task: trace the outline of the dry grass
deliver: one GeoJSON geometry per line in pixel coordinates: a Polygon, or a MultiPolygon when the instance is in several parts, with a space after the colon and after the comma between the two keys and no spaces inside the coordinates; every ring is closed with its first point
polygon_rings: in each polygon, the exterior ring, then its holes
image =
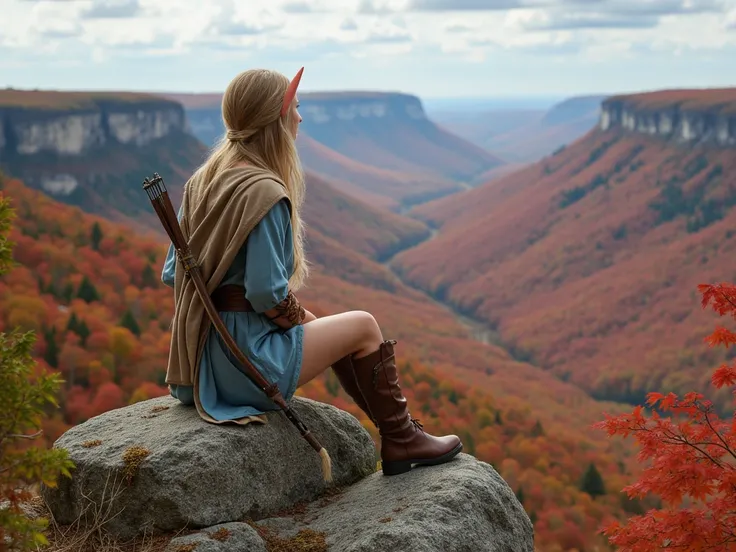
{"type": "Polygon", "coordinates": [[[224,542],[232,536],[232,532],[222,526],[221,528],[216,531],[209,534],[209,538],[222,542],[224,542]]]}
{"type": "Polygon", "coordinates": [[[326,541],[326,533],[315,531],[311,529],[302,529],[294,536],[287,538],[280,537],[270,528],[258,525],[251,521],[247,521],[258,533],[265,543],[267,552],[328,552],[328,547],[326,541]]]}
{"type": "Polygon", "coordinates": [[[98,446],[102,444],[102,441],[98,439],[94,440],[89,440],[82,443],[83,448],[90,448],[98,446]]]}
{"type": "Polygon", "coordinates": [[[100,498],[96,500],[84,495],[86,503],[74,522],[68,525],[60,525],[41,497],[36,497],[33,502],[34,513],[49,520],[49,525],[45,535],[49,542],[49,546],[36,549],[41,552],[162,552],[172,537],[168,536],[152,536],[148,535],[124,542],[117,540],[104,529],[107,524],[121,514],[122,509],[115,506],[117,499],[125,489],[124,480],[110,474],[107,479],[100,498]]]}

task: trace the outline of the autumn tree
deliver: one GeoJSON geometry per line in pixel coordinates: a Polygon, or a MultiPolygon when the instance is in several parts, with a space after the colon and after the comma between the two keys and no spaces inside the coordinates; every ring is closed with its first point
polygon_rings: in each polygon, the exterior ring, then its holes
{"type": "MultiPolygon", "coordinates": [[[[45,408],[49,403],[57,407],[56,396],[61,383],[59,375],[39,371],[32,357],[35,335],[32,331],[22,333],[15,331],[9,334],[0,333],[0,503],[5,503],[0,510],[0,547],[8,546],[12,550],[30,550],[47,543],[42,532],[48,521],[44,519],[31,520],[24,516],[20,508],[21,503],[30,498],[28,485],[39,481],[51,487],[55,486],[59,475],[70,476],[70,470],[73,466],[64,449],[45,449],[36,440],[42,433],[41,426],[45,408]]],[[[11,245],[7,238],[13,213],[8,199],[0,195],[0,276],[12,268],[11,245]]]]}
{"type": "MultiPolygon", "coordinates": [[[[736,442],[734,414],[727,421],[719,418],[712,402],[699,393],[691,392],[681,398],[673,393],[665,394],[653,392],[648,394],[647,403],[652,409],[651,414],[644,413],[644,406],[637,406],[632,413],[609,417],[595,426],[611,435],[634,436],[641,448],[638,456],[649,464],[637,482],[622,489],[631,498],[642,498],[653,494],[661,499],[662,507],[631,518],[624,524],[616,521],[607,525],[602,531],[620,552],[650,552],[667,549],[695,552],[735,550],[736,546],[736,442]]],[[[736,286],[729,284],[699,285],[703,309],[709,306],[722,317],[736,318],[736,286]]],[[[717,390],[736,384],[736,361],[721,366],[712,373],[711,383],[717,390]]],[[[736,345],[736,333],[722,326],[718,326],[705,340],[711,347],[736,345]]]]}

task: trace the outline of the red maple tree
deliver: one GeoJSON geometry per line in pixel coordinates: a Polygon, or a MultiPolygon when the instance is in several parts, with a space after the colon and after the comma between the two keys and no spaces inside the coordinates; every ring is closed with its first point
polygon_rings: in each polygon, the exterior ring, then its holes
{"type": "MultiPolygon", "coordinates": [[[[672,394],[653,393],[648,393],[647,404],[654,410],[647,416],[642,406],[636,407],[632,413],[609,417],[594,426],[606,430],[609,435],[634,436],[641,448],[638,455],[639,460],[648,464],[637,482],[622,489],[631,498],[641,498],[649,494],[658,496],[662,502],[662,507],[628,519],[625,524],[615,521],[605,526],[602,531],[620,552],[646,552],[664,550],[679,550],[692,552],[736,550],[736,414],[728,420],[719,418],[711,402],[699,393],[688,393],[682,398],[672,394]]],[[[699,284],[703,308],[710,306],[721,316],[736,318],[736,285],[724,284],[699,284]]],[[[711,376],[712,385],[719,389],[736,384],[736,363],[721,365],[711,376]]],[[[711,347],[736,345],[736,333],[719,325],[705,340],[711,347]]]]}

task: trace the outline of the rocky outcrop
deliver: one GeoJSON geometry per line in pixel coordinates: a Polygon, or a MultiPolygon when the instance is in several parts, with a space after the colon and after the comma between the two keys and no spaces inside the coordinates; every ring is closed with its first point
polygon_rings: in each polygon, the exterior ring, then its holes
{"type": "Polygon", "coordinates": [[[618,96],[607,99],[602,104],[599,126],[602,131],[617,127],[629,132],[634,132],[658,136],[664,139],[683,144],[699,143],[721,147],[736,147],[736,88],[723,90],[693,90],[656,92],[626,96],[618,96]]]}
{"type": "Polygon", "coordinates": [[[372,474],[335,496],[312,503],[295,515],[262,520],[257,523],[260,533],[267,537],[273,535],[285,539],[307,531],[323,534],[330,550],[345,552],[532,552],[534,548],[533,528],[530,520],[510,488],[491,466],[466,454],[461,454],[450,463],[426,468],[416,468],[403,476],[386,477],[379,473],[372,474]]]}
{"type": "Polygon", "coordinates": [[[160,226],[140,189],[142,179],[157,171],[165,177],[176,202],[184,177],[201,163],[206,150],[189,132],[185,111],[181,104],[156,96],[136,93],[115,93],[36,91],[6,89],[0,91],[0,170],[59,200],[111,219],[128,221],[132,218],[160,230],[160,226]]]}
{"type": "MultiPolygon", "coordinates": [[[[45,489],[44,496],[58,523],[72,523],[93,503],[98,505],[108,502],[111,509],[122,511],[105,528],[123,539],[132,537],[148,529],[162,531],[212,526],[221,523],[271,515],[297,502],[315,498],[324,491],[320,458],[282,415],[269,416],[269,423],[242,427],[230,425],[216,426],[203,421],[194,408],[186,407],[171,397],[162,397],[105,413],[67,431],[54,445],[67,449],[77,468],[72,479],[64,479],[57,489],[45,489]]],[[[335,485],[348,485],[376,469],[375,447],[369,435],[354,417],[331,406],[298,398],[293,408],[327,449],[332,458],[335,485]]]]}
{"type": "Polygon", "coordinates": [[[353,416],[332,406],[302,398],[293,398],[293,407],[330,452],[333,462],[334,485],[323,483],[318,458],[290,424],[277,412],[269,413],[266,425],[214,426],[201,420],[195,410],[167,397],[142,402],[95,417],[65,433],[54,446],[67,448],[76,466],[71,480],[63,478],[58,489],[43,488],[43,495],[58,524],[69,524],[79,518],[89,519],[99,512],[110,514],[104,530],[124,539],[146,532],[179,533],[168,545],[167,552],[193,549],[204,552],[286,550],[324,550],[346,552],[393,552],[455,551],[532,552],[534,548],[533,526],[511,489],[491,466],[464,453],[442,466],[417,468],[401,476],[386,477],[376,469],[375,447],[368,433],[353,416]]]}
{"type": "Polygon", "coordinates": [[[186,120],[183,107],[175,102],[148,95],[135,95],[93,94],[0,90],[0,159],[15,156],[28,156],[44,153],[60,156],[78,156],[112,144],[131,145],[141,147],[175,132],[186,132],[186,120]]]}

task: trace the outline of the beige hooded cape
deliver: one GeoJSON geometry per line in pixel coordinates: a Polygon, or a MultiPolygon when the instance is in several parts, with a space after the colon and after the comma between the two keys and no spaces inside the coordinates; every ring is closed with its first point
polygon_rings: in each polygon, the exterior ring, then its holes
{"type": "MultiPolygon", "coordinates": [[[[198,175],[193,176],[185,186],[180,224],[185,238],[198,262],[208,293],[212,293],[219,285],[250,232],[279,200],[288,198],[286,187],[272,172],[252,167],[240,167],[223,171],[210,182],[202,182],[198,175]]],[[[208,333],[212,324],[192,281],[179,264],[175,273],[174,293],[175,303],[170,350],[166,379],[166,384],[193,385],[195,404],[201,417],[212,423],[221,423],[208,416],[199,402],[199,365],[208,333]]],[[[264,416],[250,416],[233,422],[244,424],[254,421],[265,423],[264,416]]]]}

